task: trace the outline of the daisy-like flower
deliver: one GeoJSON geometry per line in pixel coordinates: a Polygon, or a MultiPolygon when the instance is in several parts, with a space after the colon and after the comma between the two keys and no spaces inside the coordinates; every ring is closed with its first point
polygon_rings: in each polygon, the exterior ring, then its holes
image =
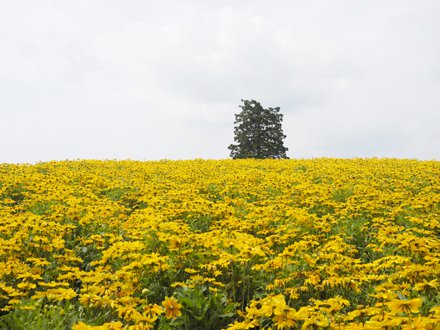
{"type": "Polygon", "coordinates": [[[36,288],[36,285],[33,283],[27,282],[23,282],[21,283],[20,283],[16,286],[20,289],[27,291],[27,290],[31,290],[36,288]]]}
{"type": "Polygon", "coordinates": [[[394,299],[386,303],[386,304],[393,313],[401,313],[408,312],[415,313],[419,312],[419,309],[422,304],[422,298],[413,298],[415,299],[405,300],[394,299]]]}
{"type": "Polygon", "coordinates": [[[423,282],[421,283],[416,284],[414,288],[417,291],[422,291],[430,289],[438,290],[440,285],[439,286],[439,281],[436,279],[433,280],[428,282],[427,280],[423,280],[423,282]]]}
{"type": "Polygon", "coordinates": [[[181,309],[182,305],[173,297],[165,297],[165,299],[162,303],[162,305],[165,309],[165,314],[166,318],[170,319],[171,318],[175,318],[181,316],[181,309]]]}
{"type": "Polygon", "coordinates": [[[155,304],[149,304],[149,305],[144,307],[144,313],[148,315],[156,316],[162,314],[163,312],[163,310],[159,305],[155,304]]]}

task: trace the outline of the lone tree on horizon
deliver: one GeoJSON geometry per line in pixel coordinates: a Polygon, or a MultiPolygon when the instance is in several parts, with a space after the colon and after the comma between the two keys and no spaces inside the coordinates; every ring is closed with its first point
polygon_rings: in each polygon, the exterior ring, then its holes
{"type": "Polygon", "coordinates": [[[284,145],[283,141],[287,136],[283,134],[282,125],[283,116],[280,112],[280,107],[264,109],[259,102],[252,100],[241,100],[243,104],[239,106],[242,110],[240,113],[235,115],[234,130],[235,135],[234,140],[237,144],[232,144],[227,148],[231,150],[230,156],[234,159],[245,158],[288,158],[285,153],[289,150],[284,145]]]}

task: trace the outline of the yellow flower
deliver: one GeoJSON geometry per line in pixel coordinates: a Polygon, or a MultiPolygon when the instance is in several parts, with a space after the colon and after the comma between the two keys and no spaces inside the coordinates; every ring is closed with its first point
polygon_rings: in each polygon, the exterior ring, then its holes
{"type": "Polygon", "coordinates": [[[407,300],[402,300],[396,299],[392,300],[386,304],[393,313],[401,313],[408,312],[415,313],[419,312],[419,309],[422,304],[422,299],[420,298],[413,298],[415,299],[407,300]]]}
{"type": "Polygon", "coordinates": [[[436,329],[435,324],[436,320],[427,318],[422,318],[420,315],[418,318],[414,318],[410,323],[402,326],[402,330],[421,330],[432,329],[436,329]]]}
{"type": "Polygon", "coordinates": [[[439,286],[439,281],[436,279],[433,280],[428,282],[427,280],[423,280],[423,282],[421,283],[416,284],[414,288],[417,291],[421,291],[429,289],[433,289],[438,290],[439,286]]]}
{"type": "Polygon", "coordinates": [[[233,324],[229,324],[228,328],[226,329],[231,330],[244,330],[248,329],[253,328],[257,325],[252,322],[248,322],[244,321],[244,322],[235,321],[233,324]]]}
{"type": "Polygon", "coordinates": [[[440,306],[436,306],[430,309],[431,314],[432,313],[437,316],[440,316],[440,306]]]}
{"type": "Polygon", "coordinates": [[[285,308],[281,313],[276,311],[275,309],[275,314],[273,318],[273,320],[277,326],[277,329],[282,329],[294,327],[296,323],[295,318],[296,311],[292,308],[285,308]]]}
{"type": "Polygon", "coordinates": [[[53,289],[47,289],[47,291],[42,291],[36,292],[36,294],[31,298],[36,299],[46,298],[49,300],[57,301],[61,301],[65,299],[69,300],[77,296],[77,294],[74,290],[70,288],[66,289],[60,288],[57,288],[53,289]]]}
{"type": "Polygon", "coordinates": [[[78,323],[74,325],[73,324],[72,330],[87,330],[91,329],[91,326],[88,325],[83,322],[80,322],[78,323]]]}
{"type": "Polygon", "coordinates": [[[181,316],[181,310],[182,305],[178,303],[178,301],[173,297],[165,297],[165,299],[162,303],[162,304],[165,309],[165,315],[168,319],[177,317],[181,316]]]}
{"type": "Polygon", "coordinates": [[[88,325],[82,322],[76,323],[78,324],[73,325],[72,330],[122,330],[122,324],[119,322],[115,322],[105,323],[101,326],[94,326],[88,325]]]}
{"type": "Polygon", "coordinates": [[[148,314],[154,316],[158,315],[163,313],[163,310],[159,305],[155,304],[149,304],[149,305],[144,307],[144,313],[148,315],[148,314]]]}
{"type": "Polygon", "coordinates": [[[194,269],[190,268],[187,268],[183,270],[185,271],[185,272],[189,274],[194,274],[198,273],[198,271],[194,269]]]}
{"type": "Polygon", "coordinates": [[[24,290],[30,290],[36,288],[36,285],[33,283],[26,282],[22,282],[17,285],[18,288],[24,290]]]}

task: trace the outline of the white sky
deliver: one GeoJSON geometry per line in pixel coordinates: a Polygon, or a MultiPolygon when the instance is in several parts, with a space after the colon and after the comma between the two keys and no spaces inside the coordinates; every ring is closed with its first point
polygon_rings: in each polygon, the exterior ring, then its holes
{"type": "Polygon", "coordinates": [[[82,158],[151,160],[156,159],[229,158],[227,146],[233,142],[234,114],[240,111],[240,99],[256,99],[265,107],[280,107],[284,117],[283,126],[290,158],[329,157],[384,157],[440,159],[440,0],[305,1],[212,0],[186,1],[108,0],[42,1],[1,0],[0,5],[0,163],[30,162],[82,158]]]}

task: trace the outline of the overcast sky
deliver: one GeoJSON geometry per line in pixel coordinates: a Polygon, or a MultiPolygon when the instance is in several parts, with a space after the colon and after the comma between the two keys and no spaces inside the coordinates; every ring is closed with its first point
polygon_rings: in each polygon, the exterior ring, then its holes
{"type": "Polygon", "coordinates": [[[284,117],[283,127],[290,158],[331,157],[384,157],[440,159],[440,1],[373,0],[319,1],[214,1],[81,0],[69,1],[1,0],[0,5],[0,162],[12,163],[70,159],[137,159],[141,160],[205,158],[220,159],[229,157],[227,146],[233,142],[234,114],[240,112],[241,99],[255,99],[265,107],[280,107],[284,117]]]}

